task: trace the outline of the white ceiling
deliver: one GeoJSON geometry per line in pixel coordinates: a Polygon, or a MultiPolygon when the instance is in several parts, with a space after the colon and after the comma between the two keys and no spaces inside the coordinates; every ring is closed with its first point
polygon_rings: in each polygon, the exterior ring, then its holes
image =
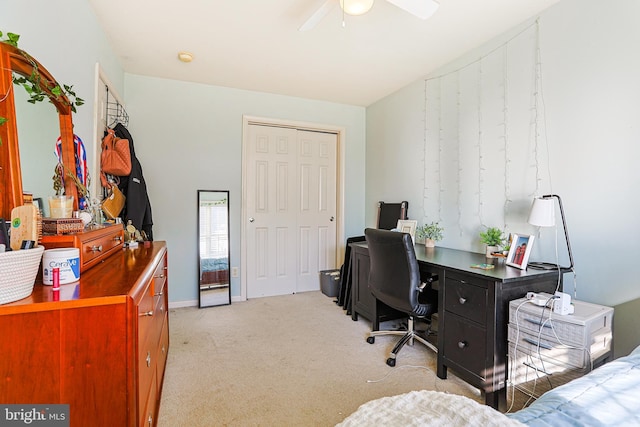
{"type": "Polygon", "coordinates": [[[96,13],[123,68],[128,73],[357,105],[367,106],[406,85],[426,76],[430,72],[544,10],[560,0],[440,0],[440,8],[430,19],[423,21],[383,0],[377,0],[369,13],[356,17],[347,15],[343,29],[341,9],[337,6],[312,30],[299,33],[298,28],[324,0],[100,0],[89,0],[96,13]],[[177,61],[178,51],[188,51],[194,54],[194,61],[187,64],[177,61]]]}

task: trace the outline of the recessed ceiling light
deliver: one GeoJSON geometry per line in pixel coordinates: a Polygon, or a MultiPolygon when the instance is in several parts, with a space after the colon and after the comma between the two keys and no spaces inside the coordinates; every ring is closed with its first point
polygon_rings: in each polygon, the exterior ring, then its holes
{"type": "Polygon", "coordinates": [[[183,62],[188,63],[192,61],[193,60],[193,56],[191,53],[182,51],[178,53],[178,59],[183,62]]]}

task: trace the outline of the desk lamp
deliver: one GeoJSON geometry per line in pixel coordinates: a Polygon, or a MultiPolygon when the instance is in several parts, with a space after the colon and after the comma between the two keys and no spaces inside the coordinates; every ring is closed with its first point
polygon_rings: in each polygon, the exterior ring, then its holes
{"type": "Polygon", "coordinates": [[[527,265],[532,268],[543,269],[547,270],[556,269],[565,271],[569,271],[573,269],[574,265],[573,259],[564,212],[561,198],[557,195],[545,195],[540,198],[535,198],[532,205],[528,221],[532,225],[543,227],[555,226],[555,209],[554,198],[558,200],[563,226],[570,262],[570,267],[562,267],[558,264],[542,262],[531,262],[527,265]]]}

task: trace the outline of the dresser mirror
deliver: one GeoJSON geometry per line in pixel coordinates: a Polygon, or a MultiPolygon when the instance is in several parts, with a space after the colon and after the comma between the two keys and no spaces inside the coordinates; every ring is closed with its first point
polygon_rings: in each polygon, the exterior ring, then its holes
{"type": "Polygon", "coordinates": [[[32,194],[34,198],[38,198],[45,202],[38,207],[43,211],[44,218],[49,216],[47,197],[55,195],[52,178],[58,161],[54,151],[56,141],[60,134],[58,116],[54,106],[48,102],[43,102],[32,104],[28,102],[29,97],[24,89],[14,84],[16,120],[19,138],[20,164],[23,191],[32,194]],[[37,122],[37,126],[32,125],[37,122]]]}
{"type": "MultiPolygon", "coordinates": [[[[63,163],[68,170],[74,171],[74,158],[73,129],[71,103],[64,94],[56,95],[49,89],[59,85],[43,65],[22,50],[4,42],[0,42],[0,117],[6,118],[6,122],[0,125],[0,218],[10,218],[12,209],[23,204],[23,192],[27,191],[44,200],[48,194],[53,194],[52,179],[56,162],[54,151],[56,138],[61,137],[62,157],[63,163]],[[27,78],[35,73],[40,77],[41,87],[51,102],[28,103],[24,88],[13,84],[13,73],[27,78]]],[[[71,179],[65,179],[65,194],[74,197],[74,209],[77,209],[77,189],[71,179]]]]}
{"type": "Polygon", "coordinates": [[[199,307],[205,307],[227,305],[231,303],[229,251],[229,191],[197,190],[198,214],[198,245],[199,261],[198,265],[199,307]]]}

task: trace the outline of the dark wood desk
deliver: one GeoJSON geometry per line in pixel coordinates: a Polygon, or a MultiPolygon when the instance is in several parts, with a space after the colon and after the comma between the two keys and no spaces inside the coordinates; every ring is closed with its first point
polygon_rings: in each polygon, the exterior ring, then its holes
{"type": "MultiPolygon", "coordinates": [[[[486,404],[498,409],[506,407],[507,345],[508,305],[511,300],[523,297],[528,291],[554,293],[560,279],[560,291],[562,287],[562,278],[557,271],[523,270],[505,265],[502,259],[488,259],[482,254],[439,247],[426,249],[423,245],[416,245],[415,249],[422,276],[437,275],[439,280],[438,331],[438,350],[437,373],[439,378],[446,379],[449,366],[458,376],[484,392],[486,404]],[[490,270],[471,268],[472,264],[495,263],[495,268],[490,270]]],[[[369,258],[367,243],[352,243],[353,254],[352,259],[353,282],[352,287],[352,318],[356,321],[359,313],[373,322],[374,330],[387,313],[369,292],[368,285],[369,258]]]]}

